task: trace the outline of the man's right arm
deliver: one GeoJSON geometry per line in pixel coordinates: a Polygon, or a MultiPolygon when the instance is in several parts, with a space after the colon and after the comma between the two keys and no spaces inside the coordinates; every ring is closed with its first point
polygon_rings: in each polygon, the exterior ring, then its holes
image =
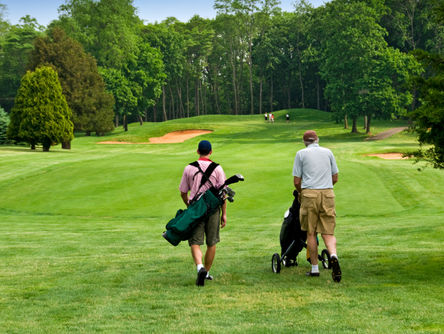
{"type": "Polygon", "coordinates": [[[181,197],[183,201],[186,205],[188,208],[189,203],[188,205],[188,193],[181,192],[181,197]]]}
{"type": "Polygon", "coordinates": [[[186,205],[188,208],[189,202],[188,193],[190,189],[190,185],[188,183],[188,166],[186,166],[182,175],[181,181],[179,187],[180,194],[183,201],[186,205]]]}
{"type": "Polygon", "coordinates": [[[336,162],[336,160],[332,152],[330,150],[330,159],[332,175],[332,181],[333,185],[338,182],[338,173],[339,171],[336,162]]]}
{"type": "Polygon", "coordinates": [[[302,188],[302,165],[300,151],[296,154],[294,161],[293,167],[294,185],[299,194],[301,194],[302,188]]]}

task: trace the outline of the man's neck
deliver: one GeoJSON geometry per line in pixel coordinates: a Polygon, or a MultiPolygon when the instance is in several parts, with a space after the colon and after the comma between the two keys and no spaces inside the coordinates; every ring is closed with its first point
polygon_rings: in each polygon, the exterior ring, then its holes
{"type": "Polygon", "coordinates": [[[203,156],[205,155],[201,155],[199,158],[199,160],[206,161],[210,161],[212,160],[208,157],[211,157],[208,155],[203,156]]]}

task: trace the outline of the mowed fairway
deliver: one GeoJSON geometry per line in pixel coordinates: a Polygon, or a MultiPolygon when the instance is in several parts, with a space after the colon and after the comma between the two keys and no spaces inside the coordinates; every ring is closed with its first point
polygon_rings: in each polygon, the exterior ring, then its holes
{"type": "MultiPolygon", "coordinates": [[[[285,123],[285,111],[277,112],[275,124],[264,123],[263,116],[209,116],[145,125],[132,124],[126,134],[119,128],[111,135],[104,137],[79,137],[74,140],[70,151],[53,148],[50,153],[34,152],[24,147],[0,146],[0,333],[386,333],[444,333],[444,191],[444,172],[426,167],[421,173],[410,160],[386,160],[365,154],[387,152],[403,152],[417,148],[414,135],[403,132],[381,141],[364,141],[365,134],[353,135],[330,119],[330,114],[313,110],[291,110],[291,123],[285,123]],[[292,202],[292,166],[296,151],[303,148],[302,135],[307,128],[317,130],[321,144],[334,152],[340,170],[339,181],[336,187],[338,252],[344,276],[340,284],[333,283],[329,271],[321,269],[320,278],[306,278],[305,273],[309,268],[304,251],[299,256],[300,267],[283,268],[279,275],[271,272],[271,255],[280,250],[279,235],[283,214],[292,202]],[[186,241],[174,248],[161,237],[165,225],[183,205],[177,187],[185,165],[196,159],[197,142],[206,138],[213,143],[213,159],[222,165],[227,175],[242,173],[246,181],[232,186],[236,193],[235,202],[228,204],[228,225],[222,232],[212,273],[215,279],[201,288],[195,286],[196,271],[186,241]],[[176,144],[103,145],[96,142],[107,140],[146,142],[148,138],[183,129],[208,129],[214,133],[176,144]]],[[[406,124],[401,122],[375,121],[372,131],[376,133],[406,124]]]]}

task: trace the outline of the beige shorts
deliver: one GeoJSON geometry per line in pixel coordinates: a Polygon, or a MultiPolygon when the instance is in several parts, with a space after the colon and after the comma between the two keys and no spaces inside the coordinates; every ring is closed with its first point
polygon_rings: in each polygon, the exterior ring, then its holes
{"type": "Polygon", "coordinates": [[[195,228],[191,236],[188,240],[190,246],[193,245],[204,245],[204,237],[205,235],[206,246],[213,246],[217,244],[220,240],[220,208],[218,208],[215,213],[209,216],[207,220],[199,222],[195,228]]]}
{"type": "Polygon", "coordinates": [[[334,199],[335,195],[333,189],[303,189],[301,195],[301,202],[300,217],[301,229],[308,232],[310,234],[317,233],[333,235],[336,224],[335,218],[336,216],[334,199]]]}

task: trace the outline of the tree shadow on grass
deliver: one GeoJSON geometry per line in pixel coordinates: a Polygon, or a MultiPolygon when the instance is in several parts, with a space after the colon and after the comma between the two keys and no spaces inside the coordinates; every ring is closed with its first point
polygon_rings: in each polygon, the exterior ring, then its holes
{"type": "MultiPolygon", "coordinates": [[[[238,144],[259,144],[264,143],[277,144],[302,143],[302,139],[303,129],[293,133],[285,132],[280,133],[275,131],[271,131],[249,132],[247,131],[230,134],[220,134],[214,133],[211,137],[222,143],[231,143],[234,141],[238,144]]],[[[320,133],[319,136],[321,145],[324,143],[362,143],[368,136],[365,134],[338,133],[324,136],[320,133]]]]}
{"type": "Polygon", "coordinates": [[[8,152],[31,153],[45,153],[49,154],[64,153],[71,153],[71,150],[63,150],[60,148],[53,148],[46,152],[43,151],[42,147],[37,146],[35,150],[30,150],[32,149],[28,146],[22,146],[16,145],[18,146],[0,146],[0,152],[8,152]]]}

